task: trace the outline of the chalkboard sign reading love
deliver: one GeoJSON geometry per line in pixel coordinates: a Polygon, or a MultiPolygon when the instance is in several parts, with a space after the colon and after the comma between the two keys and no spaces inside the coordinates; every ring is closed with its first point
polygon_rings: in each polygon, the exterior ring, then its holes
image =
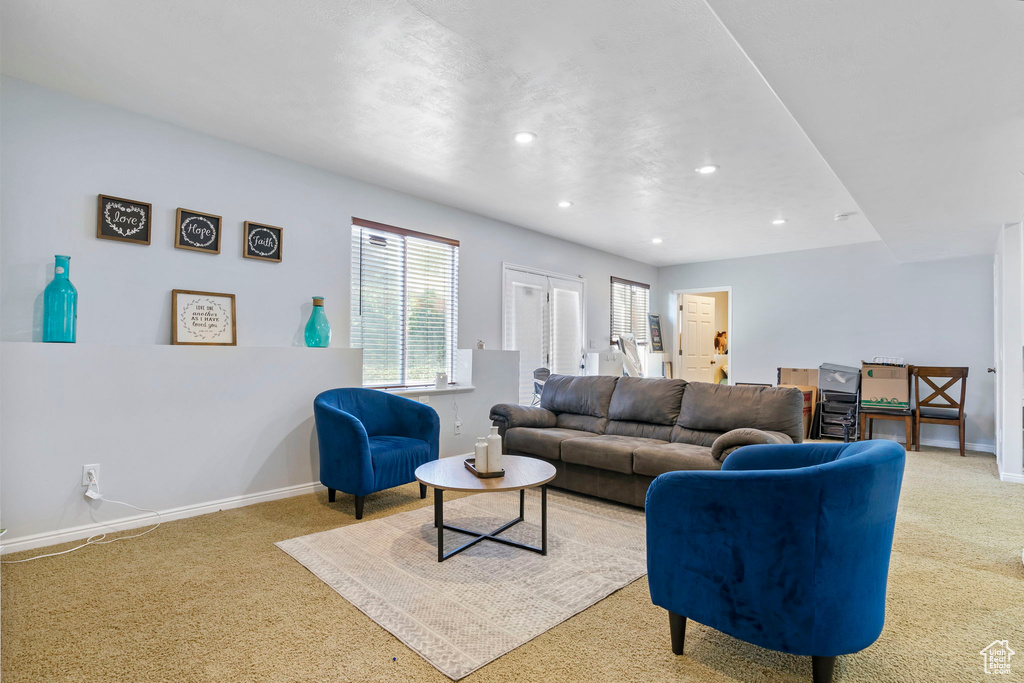
{"type": "Polygon", "coordinates": [[[151,241],[151,225],[152,205],[148,203],[99,194],[97,238],[114,240],[144,245],[149,245],[151,241]]]}
{"type": "Polygon", "coordinates": [[[219,254],[221,241],[221,224],[222,220],[220,216],[179,208],[176,214],[176,226],[175,247],[213,254],[219,254]]]}
{"type": "Polygon", "coordinates": [[[275,262],[282,262],[282,250],[283,228],[246,221],[244,227],[243,257],[275,262]]]}

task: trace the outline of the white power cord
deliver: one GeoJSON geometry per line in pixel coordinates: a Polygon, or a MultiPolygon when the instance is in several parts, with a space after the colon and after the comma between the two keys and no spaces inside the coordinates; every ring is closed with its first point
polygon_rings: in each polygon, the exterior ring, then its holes
{"type": "MultiPolygon", "coordinates": [[[[66,554],[87,546],[105,544],[141,537],[157,529],[162,523],[162,516],[158,511],[139,507],[129,503],[104,498],[99,492],[97,482],[91,477],[89,486],[85,495],[91,499],[122,505],[144,512],[153,513],[157,518],[157,522],[153,527],[141,533],[104,540],[107,535],[106,533],[96,534],[87,538],[85,542],[68,550],[40,555],[25,559],[0,561],[0,564],[10,564],[27,562],[39,559],[66,554]]],[[[108,523],[103,526],[110,526],[108,523]]]]}

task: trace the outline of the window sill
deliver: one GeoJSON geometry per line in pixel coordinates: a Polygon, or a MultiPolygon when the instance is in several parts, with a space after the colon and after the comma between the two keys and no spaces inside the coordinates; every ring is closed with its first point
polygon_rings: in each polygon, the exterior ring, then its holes
{"type": "Polygon", "coordinates": [[[474,386],[466,385],[452,385],[443,389],[438,389],[432,386],[410,387],[404,387],[385,389],[381,389],[387,393],[405,395],[439,395],[471,392],[476,389],[474,386]]]}

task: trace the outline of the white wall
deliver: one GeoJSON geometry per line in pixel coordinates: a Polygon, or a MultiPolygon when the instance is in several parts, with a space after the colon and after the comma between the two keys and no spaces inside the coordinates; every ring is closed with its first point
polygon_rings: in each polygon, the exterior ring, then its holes
{"type": "Polygon", "coordinates": [[[609,331],[609,276],[654,283],[656,268],[476,215],[354,180],[108,106],[89,102],[13,78],[0,80],[0,144],[2,148],[2,288],[0,292],[0,340],[9,341],[40,340],[42,292],[52,274],[52,258],[55,253],[71,254],[71,279],[80,292],[79,341],[88,343],[169,344],[170,335],[170,289],[180,288],[236,293],[239,346],[300,346],[312,295],[326,295],[326,311],[334,331],[332,345],[348,347],[350,218],[355,216],[460,240],[459,347],[474,348],[479,337],[492,349],[501,349],[501,262],[505,261],[585,277],[588,285],[588,337],[603,347],[609,331]],[[96,239],[96,195],[101,193],[149,202],[154,206],[153,240],[149,247],[96,239]],[[221,254],[214,256],[173,248],[173,219],[178,206],[221,215],[225,223],[221,254]],[[284,227],[284,262],[276,264],[241,258],[242,224],[246,219],[284,227]]]}
{"type": "MultiPolygon", "coordinates": [[[[987,370],[993,363],[993,317],[992,256],[983,256],[907,264],[897,263],[882,242],[660,268],[659,294],[665,314],[666,335],[676,348],[674,290],[732,285],[733,328],[729,329],[731,382],[775,383],[777,367],[817,367],[825,361],[857,366],[875,355],[904,356],[910,364],[969,366],[967,405],[967,441],[976,448],[992,451],[994,430],[994,383],[987,370]]],[[[955,427],[923,425],[922,441],[945,445],[956,443],[955,427]]],[[[902,427],[892,422],[877,421],[875,436],[899,434],[902,440],[902,427]]]]}
{"type": "Polygon", "coordinates": [[[459,349],[453,379],[459,386],[473,386],[472,391],[444,391],[437,393],[415,389],[394,392],[412,399],[427,403],[438,412],[442,427],[440,437],[440,451],[442,457],[472,453],[477,437],[488,435],[491,424],[489,408],[498,403],[518,403],[518,393],[519,351],[459,349]],[[461,422],[460,434],[455,434],[454,423],[461,422]]]}
{"type": "Polygon", "coordinates": [[[248,497],[250,501],[281,489],[292,496],[305,491],[319,478],[319,463],[313,425],[312,400],[320,391],[361,382],[361,351],[352,349],[174,347],[166,345],[49,344],[4,342],[0,344],[2,481],[2,513],[8,551],[87,536],[98,531],[92,524],[139,515],[129,508],[86,501],[81,481],[83,464],[100,464],[100,491],[110,498],[161,511],[185,508],[207,512],[206,504],[248,497]]]}
{"type": "Polygon", "coordinates": [[[715,299],[715,333],[722,331],[728,331],[728,320],[729,296],[727,291],[712,292],[704,295],[715,299]]]}
{"type": "MultiPolygon", "coordinates": [[[[319,476],[308,445],[312,397],[323,388],[359,383],[358,364],[345,354],[311,356],[319,350],[281,348],[300,345],[312,295],[324,295],[335,347],[348,347],[350,218],[354,216],[460,239],[459,346],[473,349],[479,337],[494,351],[501,348],[501,263],[505,261],[586,277],[588,281],[588,336],[601,345],[608,336],[610,275],[653,283],[658,269],[476,215],[357,181],[111,107],[89,102],[16,79],[0,79],[0,341],[31,342],[41,339],[42,292],[52,275],[53,254],[71,254],[70,278],[79,290],[78,345],[2,344],[0,376],[2,513],[9,549],[88,535],[89,507],[81,496],[81,464],[101,463],[107,495],[151,508],[200,510],[205,503],[308,484],[319,476]],[[189,349],[170,346],[170,291],[177,288],[236,293],[238,344],[246,349],[189,349]],[[143,247],[95,238],[97,193],[151,202],[154,209],[152,245],[143,247]],[[261,442],[228,447],[222,439],[176,442],[163,427],[194,419],[200,410],[184,389],[205,383],[207,375],[221,380],[229,393],[209,393],[200,413],[233,432],[260,430],[261,442]],[[173,219],[178,206],[221,215],[225,219],[221,254],[214,256],[173,248],[173,219]],[[276,264],[241,258],[242,224],[246,219],[284,227],[284,262],[276,264]],[[96,382],[108,403],[123,395],[124,415],[86,405],[96,382]],[[272,373],[277,384],[253,385],[245,359],[272,373]],[[79,439],[85,415],[109,441],[79,439]],[[254,393],[220,411],[216,403],[248,387],[254,393]],[[163,477],[167,462],[182,460],[188,476],[163,477]],[[84,406],[62,401],[55,410],[51,394],[72,393],[84,406]],[[180,363],[197,355],[206,360],[200,374],[180,363]],[[135,364],[111,365],[120,354],[135,364]],[[240,407],[259,406],[257,419],[240,407]]],[[[473,361],[474,393],[458,395],[464,435],[456,439],[451,395],[433,401],[442,419],[442,453],[467,452],[466,442],[485,430],[487,408],[516,395],[515,381],[506,392],[504,364],[473,361]]],[[[134,514],[105,510],[101,520],[134,514]]]]}

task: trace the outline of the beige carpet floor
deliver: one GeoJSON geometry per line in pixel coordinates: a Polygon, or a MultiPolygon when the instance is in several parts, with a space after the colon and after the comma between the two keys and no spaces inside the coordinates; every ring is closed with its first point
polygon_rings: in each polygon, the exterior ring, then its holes
{"type": "MultiPolygon", "coordinates": [[[[3,567],[0,662],[4,683],[26,681],[218,681],[445,681],[449,680],[278,548],[273,543],[354,522],[351,497],[330,505],[324,492],[169,523],[145,537],[111,545],[86,548],[71,555],[3,567]]],[[[865,651],[839,659],[837,682],[986,681],[979,651],[995,639],[1006,639],[1018,653],[1013,674],[999,680],[1024,680],[1024,486],[998,482],[992,455],[925,449],[909,456],[894,544],[886,627],[878,641],[865,651]]],[[[463,679],[468,683],[488,681],[810,681],[809,660],[759,649],[692,622],[688,627],[685,657],[670,654],[666,613],[651,605],[643,578],[463,679]]],[[[425,505],[413,484],[368,498],[368,520],[425,505]]],[[[42,551],[29,551],[4,558],[16,559],[42,551]]]]}
{"type": "MultiPolygon", "coordinates": [[[[433,509],[421,508],[284,541],[275,544],[452,680],[459,680],[647,574],[644,511],[553,489],[547,497],[548,523],[548,556],[485,540],[442,562],[438,562],[433,509]]],[[[445,525],[489,532],[518,517],[520,496],[515,491],[465,497],[444,503],[445,525]]],[[[535,489],[527,491],[525,520],[500,533],[500,538],[537,547],[541,545],[541,493],[535,489]]],[[[472,540],[469,536],[448,530],[443,537],[447,553],[472,540]]]]}

